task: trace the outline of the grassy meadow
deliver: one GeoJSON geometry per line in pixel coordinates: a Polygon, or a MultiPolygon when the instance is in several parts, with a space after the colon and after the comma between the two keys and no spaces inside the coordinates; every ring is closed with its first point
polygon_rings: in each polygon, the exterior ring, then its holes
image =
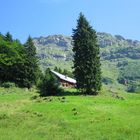
{"type": "Polygon", "coordinates": [[[37,90],[28,91],[27,89],[11,88],[0,88],[0,140],[140,140],[140,94],[127,94],[117,90],[117,97],[115,92],[113,92],[105,88],[100,95],[96,96],[85,96],[79,95],[73,96],[74,92],[76,94],[76,90],[67,90],[67,93],[72,93],[71,95],[51,97],[42,98],[38,97],[37,90]]]}

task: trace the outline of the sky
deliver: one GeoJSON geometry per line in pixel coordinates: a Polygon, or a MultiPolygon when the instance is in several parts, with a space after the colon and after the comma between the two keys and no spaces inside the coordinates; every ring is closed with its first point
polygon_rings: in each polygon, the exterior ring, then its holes
{"type": "Polygon", "coordinates": [[[13,38],[18,38],[24,43],[30,34],[33,38],[34,37],[46,36],[55,34],[72,35],[72,29],[76,27],[77,20],[81,11],[84,14],[90,24],[96,31],[101,32],[105,32],[109,33],[113,35],[121,35],[124,37],[129,39],[140,40],[140,0],[0,0],[0,33],[4,34],[9,31],[13,36],[13,38]]]}

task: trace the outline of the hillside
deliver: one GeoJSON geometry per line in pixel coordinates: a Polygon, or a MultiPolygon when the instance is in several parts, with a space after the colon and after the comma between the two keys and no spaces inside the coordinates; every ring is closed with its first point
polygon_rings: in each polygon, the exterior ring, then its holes
{"type": "MultiPolygon", "coordinates": [[[[105,84],[109,84],[111,86],[116,86],[116,83],[119,86],[118,82],[123,85],[125,85],[126,86],[122,88],[124,88],[128,91],[134,92],[138,92],[140,89],[140,70],[139,72],[140,66],[140,42],[136,40],[125,39],[125,38],[119,35],[112,36],[111,34],[103,33],[98,33],[98,39],[100,47],[101,59],[102,65],[103,81],[105,84]],[[135,74],[135,69],[137,69],[137,71],[135,74]]],[[[40,64],[42,69],[44,70],[48,67],[52,67],[56,66],[67,69],[67,70],[71,70],[72,64],[73,53],[72,50],[72,38],[68,36],[60,35],[51,35],[53,36],[44,37],[34,38],[34,42],[37,49],[37,52],[40,59],[40,64]]]]}
{"type": "MultiPolygon", "coordinates": [[[[137,94],[125,94],[120,91],[119,96],[123,97],[124,100],[113,97],[111,91],[103,91],[103,95],[93,96],[67,96],[63,97],[59,96],[42,98],[34,98],[38,95],[36,91],[29,91],[25,89],[13,88],[5,89],[0,87],[0,140],[11,140],[11,138],[14,140],[139,140],[140,134],[140,114],[139,110],[140,106],[140,96],[137,94]]],[[[68,91],[70,92],[74,94],[74,91],[68,91]]]]}

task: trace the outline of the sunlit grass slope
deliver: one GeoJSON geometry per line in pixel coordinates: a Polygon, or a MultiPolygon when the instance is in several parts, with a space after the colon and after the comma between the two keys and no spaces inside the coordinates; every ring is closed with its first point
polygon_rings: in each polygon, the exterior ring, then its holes
{"type": "MultiPolygon", "coordinates": [[[[84,96],[80,95],[76,96],[65,96],[41,98],[36,98],[36,91],[28,91],[24,89],[13,88],[9,89],[0,88],[0,140],[140,140],[140,94],[134,94],[118,93],[119,97],[124,97],[119,99],[117,96],[113,96],[116,92],[112,93],[112,91],[108,90],[103,90],[99,96],[84,96]]],[[[69,90],[69,92],[76,92],[73,90],[69,90]]]]}

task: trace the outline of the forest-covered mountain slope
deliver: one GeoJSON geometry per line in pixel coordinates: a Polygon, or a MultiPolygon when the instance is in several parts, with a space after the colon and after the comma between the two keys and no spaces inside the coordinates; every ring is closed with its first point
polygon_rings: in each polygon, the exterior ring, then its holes
{"type": "MultiPolygon", "coordinates": [[[[140,90],[140,41],[135,40],[127,39],[119,35],[112,36],[111,34],[105,33],[98,33],[98,42],[99,40],[101,58],[102,68],[103,82],[108,85],[111,86],[123,87],[119,85],[125,85],[123,86],[127,91],[136,92],[140,90]]],[[[73,56],[72,47],[73,47],[72,43],[72,39],[70,36],[58,35],[53,35],[51,36],[34,38],[34,43],[37,49],[37,51],[40,61],[41,68],[44,70],[48,67],[52,68],[55,66],[59,67],[63,69],[72,70],[72,62],[73,56]]]]}

